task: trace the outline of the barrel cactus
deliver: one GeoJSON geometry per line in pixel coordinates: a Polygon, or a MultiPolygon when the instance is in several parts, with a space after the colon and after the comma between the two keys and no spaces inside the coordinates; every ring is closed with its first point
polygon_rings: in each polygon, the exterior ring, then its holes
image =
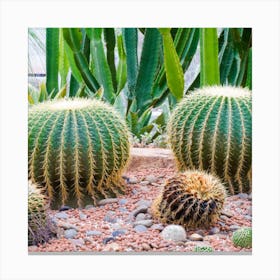
{"type": "Polygon", "coordinates": [[[51,225],[46,212],[48,208],[48,202],[46,198],[40,191],[37,186],[29,182],[28,191],[28,245],[37,245],[48,241],[52,234],[51,225]]]}
{"type": "Polygon", "coordinates": [[[154,201],[152,205],[152,212],[155,218],[159,219],[161,222],[169,224],[178,224],[188,228],[208,227],[216,222],[222,210],[226,196],[225,188],[218,178],[215,177],[202,171],[187,171],[177,175],[167,180],[160,194],[154,201]]]}
{"type": "Polygon", "coordinates": [[[235,247],[250,248],[252,247],[252,228],[244,227],[237,230],[233,233],[232,240],[235,247]]]}
{"type": "Polygon", "coordinates": [[[73,98],[50,101],[33,106],[29,110],[28,131],[28,142],[29,176],[31,180],[41,186],[50,200],[52,209],[65,205],[76,207],[81,207],[87,204],[96,204],[97,200],[110,197],[115,197],[124,191],[124,183],[121,177],[121,173],[129,159],[129,134],[125,123],[112,107],[98,100],[73,98]]]}
{"type": "Polygon", "coordinates": [[[172,114],[168,126],[169,142],[174,153],[178,166],[180,170],[193,169],[205,170],[220,177],[226,185],[230,194],[234,194],[244,192],[251,193],[252,168],[251,168],[252,138],[251,101],[251,92],[247,89],[228,86],[213,86],[198,89],[185,97],[178,105],[172,114]]]}

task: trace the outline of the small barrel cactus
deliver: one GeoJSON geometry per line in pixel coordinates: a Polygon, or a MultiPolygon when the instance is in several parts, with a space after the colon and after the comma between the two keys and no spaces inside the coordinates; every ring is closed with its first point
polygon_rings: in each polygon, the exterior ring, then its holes
{"type": "Polygon", "coordinates": [[[251,93],[248,89],[226,86],[213,86],[199,89],[186,96],[178,105],[172,114],[168,126],[169,142],[174,153],[178,166],[181,171],[188,169],[196,169],[208,171],[220,177],[227,186],[230,194],[235,194],[243,192],[251,192],[252,169],[251,165],[252,145],[251,93]]]}
{"type": "Polygon", "coordinates": [[[46,198],[40,191],[37,186],[29,182],[28,191],[28,245],[37,245],[41,243],[44,243],[48,241],[52,234],[51,228],[50,226],[50,222],[47,216],[46,211],[48,207],[48,202],[46,198]]]}
{"type": "Polygon", "coordinates": [[[31,180],[41,186],[50,200],[52,209],[65,205],[76,207],[81,207],[87,204],[96,204],[97,200],[109,197],[114,197],[124,192],[124,183],[121,177],[121,173],[129,159],[129,134],[125,123],[112,107],[98,100],[82,99],[65,99],[50,101],[33,106],[29,110],[28,131],[28,142],[29,176],[31,180]]]}
{"type": "Polygon", "coordinates": [[[214,251],[212,247],[210,246],[206,246],[198,245],[196,246],[195,246],[193,251],[196,252],[212,252],[214,251]]]}
{"type": "Polygon", "coordinates": [[[235,247],[250,248],[252,247],[252,228],[244,227],[239,229],[234,232],[232,237],[232,241],[235,247]]]}
{"type": "Polygon", "coordinates": [[[152,205],[152,212],[155,218],[158,218],[161,222],[171,224],[178,224],[183,226],[186,228],[208,227],[216,222],[222,210],[226,196],[225,188],[218,178],[215,177],[202,171],[187,171],[177,175],[167,180],[159,196],[154,201],[152,205]]]}

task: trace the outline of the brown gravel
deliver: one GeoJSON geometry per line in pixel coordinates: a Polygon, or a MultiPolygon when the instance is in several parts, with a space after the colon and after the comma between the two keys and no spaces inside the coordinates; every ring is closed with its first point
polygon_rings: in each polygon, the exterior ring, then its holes
{"type": "MultiPolygon", "coordinates": [[[[234,247],[231,241],[232,231],[231,226],[246,226],[251,227],[252,222],[248,214],[252,205],[251,200],[245,198],[241,198],[237,195],[229,197],[225,201],[224,213],[214,227],[218,228],[220,232],[210,235],[208,230],[187,230],[187,237],[194,233],[198,233],[203,236],[203,241],[191,241],[188,239],[184,242],[177,242],[165,241],[160,235],[160,230],[148,228],[146,232],[136,232],[132,224],[134,220],[131,216],[131,212],[137,208],[140,200],[153,200],[160,191],[160,187],[168,177],[174,175],[175,171],[173,167],[159,168],[146,168],[140,167],[134,170],[126,172],[125,176],[129,178],[134,176],[139,181],[135,184],[127,184],[126,194],[120,197],[118,202],[107,204],[103,206],[86,209],[72,209],[62,212],[50,210],[50,216],[53,217],[58,213],[67,213],[67,219],[55,218],[58,225],[67,223],[77,227],[77,235],[72,239],[66,239],[64,236],[64,229],[59,227],[60,238],[52,238],[48,243],[37,246],[29,246],[29,252],[117,252],[192,252],[196,245],[211,245],[215,252],[251,252],[251,249],[243,249],[234,247]],[[106,244],[103,243],[104,239],[112,236],[112,232],[120,228],[126,230],[126,233],[117,237],[106,244]],[[145,180],[145,176],[153,174],[157,180],[142,186],[141,182],[145,180]],[[116,219],[116,223],[112,223],[104,221],[104,217],[108,215],[108,211],[114,211],[112,217],[116,219]],[[86,231],[100,231],[102,235],[87,236],[86,231]],[[125,199],[127,203],[120,205],[120,199],[125,199]],[[123,212],[125,207],[128,212],[123,212]]],[[[159,223],[155,219],[153,223],[159,223]]]]}

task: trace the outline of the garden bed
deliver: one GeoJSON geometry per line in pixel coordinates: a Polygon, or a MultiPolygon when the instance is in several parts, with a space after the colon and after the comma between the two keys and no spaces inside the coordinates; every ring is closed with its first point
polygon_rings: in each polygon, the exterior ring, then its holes
{"type": "Polygon", "coordinates": [[[100,206],[87,205],[84,209],[63,209],[59,211],[49,210],[52,221],[56,226],[57,236],[49,240],[49,242],[38,246],[29,246],[29,253],[50,252],[127,252],[167,252],[192,252],[196,246],[211,246],[215,252],[245,252],[250,253],[252,249],[237,248],[233,246],[231,239],[233,232],[240,227],[252,227],[252,206],[251,195],[241,194],[228,197],[225,202],[224,210],[217,223],[209,229],[186,230],[187,238],[177,242],[165,240],[160,233],[167,226],[154,219],[150,212],[150,205],[159,192],[166,179],[176,173],[175,165],[171,152],[166,149],[150,149],[133,149],[130,163],[124,177],[127,182],[127,188],[125,194],[115,199],[110,199],[102,201],[100,206]]]}

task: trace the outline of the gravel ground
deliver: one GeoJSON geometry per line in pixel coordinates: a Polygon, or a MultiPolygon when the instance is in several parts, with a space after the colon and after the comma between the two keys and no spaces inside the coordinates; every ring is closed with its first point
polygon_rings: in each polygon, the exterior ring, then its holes
{"type": "Polygon", "coordinates": [[[224,210],[218,221],[212,228],[208,229],[186,230],[186,237],[179,241],[170,241],[163,238],[161,232],[167,225],[161,224],[151,216],[150,207],[152,200],[157,196],[164,181],[175,173],[174,168],[151,168],[147,169],[139,168],[133,171],[126,172],[125,177],[127,181],[127,189],[125,195],[115,199],[106,200],[101,202],[101,206],[95,207],[91,205],[87,205],[84,209],[70,209],[62,211],[58,211],[50,210],[50,216],[57,229],[57,237],[51,239],[48,243],[37,246],[29,246],[29,252],[149,252],[192,252],[195,246],[210,245],[215,252],[251,252],[252,249],[247,249],[237,248],[233,246],[231,239],[233,232],[240,227],[245,226],[251,227],[252,223],[252,205],[251,196],[246,194],[240,194],[226,198],[224,210]]]}

